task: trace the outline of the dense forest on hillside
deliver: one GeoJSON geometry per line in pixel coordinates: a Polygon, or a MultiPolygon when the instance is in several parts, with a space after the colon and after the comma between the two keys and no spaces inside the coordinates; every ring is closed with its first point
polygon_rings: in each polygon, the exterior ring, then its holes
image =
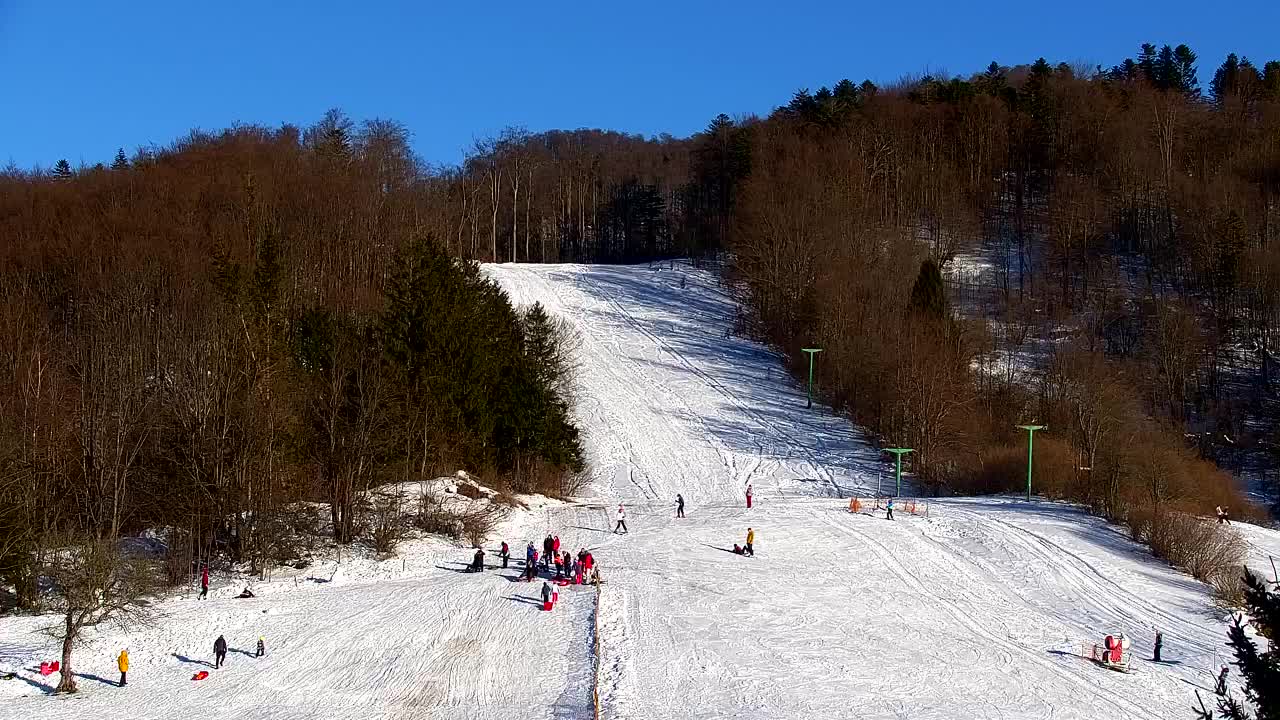
{"type": "Polygon", "coordinates": [[[1037,491],[1081,501],[1156,545],[1170,537],[1175,511],[1244,506],[1230,470],[1277,496],[1275,478],[1255,471],[1280,454],[1274,351],[1280,311],[1280,63],[1226,57],[1202,89],[1191,49],[1149,46],[1108,70],[1047,63],[990,68],[969,77],[918,77],[880,88],[868,81],[800,91],[766,117],[718,117],[693,138],[647,138],[600,130],[530,132],[513,127],[478,143],[459,167],[432,168],[411,154],[408,129],[383,119],[356,124],[335,110],[310,127],[239,127],[117,156],[111,165],[0,174],[0,466],[1,568],[16,586],[30,588],[47,548],[70,537],[104,538],[146,527],[168,527],[202,549],[227,525],[243,558],[270,559],[282,507],[301,498],[329,503],[336,538],[344,543],[373,526],[367,492],[384,483],[467,467],[515,490],[567,491],[583,461],[570,415],[566,332],[540,309],[516,310],[474,262],[635,262],[680,256],[714,264],[743,300],[736,330],[771,343],[800,371],[802,346],[820,345],[819,383],[826,400],[889,443],[913,447],[910,465],[928,492],[992,491],[1019,486],[1025,454],[1024,422],[1049,425],[1036,441],[1037,491]]]}
{"type": "Polygon", "coordinates": [[[1195,53],[1185,46],[1146,46],[1109,69],[1035,63],[1009,68],[995,64],[970,77],[919,77],[884,88],[845,80],[814,92],[802,90],[766,118],[721,116],[690,140],[635,138],[591,131],[533,134],[512,130],[481,144],[447,183],[456,215],[453,251],[488,261],[637,261],[672,255],[723,259],[726,274],[744,290],[739,330],[772,342],[801,370],[803,345],[823,346],[819,376],[826,399],[892,443],[915,447],[910,464],[929,487],[941,491],[1003,489],[1016,480],[1026,444],[1015,423],[1048,423],[1037,458],[1043,490],[1088,502],[1102,514],[1123,519],[1135,503],[1151,509],[1239,504],[1233,485],[1214,465],[1236,472],[1277,499],[1275,476],[1264,471],[1278,452],[1273,349],[1280,305],[1280,62],[1227,57],[1201,89],[1195,53]]]}
{"type": "Polygon", "coordinates": [[[344,544],[360,538],[386,550],[396,525],[415,511],[377,488],[467,470],[505,491],[571,493],[584,461],[570,410],[572,336],[539,306],[517,309],[475,263],[457,258],[420,221],[433,197],[399,127],[378,121],[357,127],[333,112],[308,130],[243,128],[212,136],[195,134],[167,148],[118,157],[114,167],[0,178],[0,429],[0,573],[25,605],[32,603],[56,548],[85,547],[79,558],[106,557],[90,549],[148,529],[168,539],[170,581],[190,576],[192,560],[217,555],[255,567],[296,558],[286,540],[296,534],[298,500],[327,505],[333,541],[344,544]]]}

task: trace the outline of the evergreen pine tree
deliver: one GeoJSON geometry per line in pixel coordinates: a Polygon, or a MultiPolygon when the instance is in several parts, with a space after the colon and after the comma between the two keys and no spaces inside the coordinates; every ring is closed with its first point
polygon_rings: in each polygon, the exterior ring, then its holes
{"type": "Polygon", "coordinates": [[[1196,64],[1197,56],[1186,44],[1180,44],[1173,50],[1174,75],[1176,79],[1175,89],[1190,97],[1199,97],[1200,91],[1196,64]]]}
{"type": "Polygon", "coordinates": [[[54,177],[60,180],[68,180],[73,176],[73,172],[68,162],[64,159],[59,159],[52,170],[54,177]]]}
{"type": "Polygon", "coordinates": [[[1144,43],[1141,47],[1140,53],[1136,65],[1138,71],[1145,80],[1153,85],[1157,84],[1156,72],[1157,54],[1157,50],[1154,44],[1148,43],[1144,43]]]}
{"type": "Polygon", "coordinates": [[[1280,61],[1273,60],[1266,63],[1262,72],[1263,91],[1265,95],[1273,100],[1280,100],[1280,61]]]}
{"type": "Polygon", "coordinates": [[[1210,84],[1210,93],[1215,101],[1221,103],[1229,94],[1234,94],[1238,86],[1240,67],[1239,59],[1235,53],[1230,53],[1220,67],[1215,71],[1214,76],[1210,84]]]}
{"type": "MultiPolygon", "coordinates": [[[[1238,615],[1228,632],[1229,645],[1233,650],[1236,658],[1235,662],[1245,683],[1245,695],[1254,707],[1256,720],[1280,720],[1280,595],[1267,589],[1265,581],[1245,568],[1245,607],[1258,634],[1268,641],[1269,647],[1266,652],[1260,652],[1257,643],[1245,633],[1243,617],[1238,615]]],[[[1248,720],[1250,716],[1241,702],[1231,697],[1225,689],[1218,694],[1218,711],[1225,720],[1248,720]]],[[[1212,720],[1215,715],[1197,708],[1197,713],[1201,720],[1212,720]]]]}
{"type": "Polygon", "coordinates": [[[122,148],[119,148],[111,166],[111,169],[116,170],[121,170],[129,168],[129,162],[122,148]]]}
{"type": "Polygon", "coordinates": [[[912,288],[908,309],[913,313],[926,318],[941,321],[947,317],[947,304],[944,285],[938,264],[931,257],[922,262],[917,278],[912,288]]]}

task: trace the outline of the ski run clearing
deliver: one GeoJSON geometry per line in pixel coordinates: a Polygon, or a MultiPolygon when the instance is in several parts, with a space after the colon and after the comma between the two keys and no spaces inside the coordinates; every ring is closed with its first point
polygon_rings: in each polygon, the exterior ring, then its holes
{"type": "MultiPolygon", "coordinates": [[[[1206,695],[1225,653],[1226,616],[1212,608],[1206,586],[1167,567],[1117,530],[1069,506],[1004,498],[940,500],[888,522],[881,511],[848,512],[848,496],[891,489],[892,467],[853,427],[819,408],[805,410],[805,389],[787,378],[777,358],[756,344],[729,336],[734,305],[712,274],[685,266],[488,266],[518,305],[538,301],[573,323],[580,335],[577,411],[594,477],[583,499],[572,504],[532,497],[485,546],[492,568],[502,539],[512,544],[512,568],[462,574],[472,551],[430,538],[405,542],[395,559],[344,558],[254,584],[256,599],[235,599],[243,581],[217,580],[207,601],[180,592],[158,603],[161,616],[152,628],[93,630],[74,658],[82,692],[73,696],[47,696],[57,677],[41,678],[37,665],[57,658],[55,643],[38,633],[52,618],[11,617],[0,620],[0,676],[0,720],[95,718],[476,718],[481,719],[592,718],[597,687],[601,718],[648,720],[696,718],[1172,718],[1189,716],[1196,688],[1206,695]],[[606,579],[599,596],[597,653],[595,588],[566,587],[553,612],[541,611],[537,584],[519,582],[525,545],[559,533],[564,549],[591,548],[606,579]],[[1132,673],[1111,672],[1080,657],[1081,645],[1121,631],[1132,639],[1132,673]],[[128,687],[116,688],[115,655],[126,646],[132,655],[128,687]],[[219,633],[232,648],[225,669],[206,668],[219,633]],[[755,529],[755,558],[733,555],[749,526],[755,529]],[[611,534],[617,502],[626,502],[628,534],[611,534]],[[1149,662],[1155,629],[1164,631],[1164,664],[1149,662]],[[685,497],[687,518],[675,519],[675,494],[685,497]],[[267,657],[250,657],[259,636],[266,637],[267,657]],[[754,508],[745,508],[744,488],[754,485],[754,508]]],[[[1270,577],[1269,555],[1280,555],[1280,532],[1243,526],[1252,562],[1270,577]]]]}

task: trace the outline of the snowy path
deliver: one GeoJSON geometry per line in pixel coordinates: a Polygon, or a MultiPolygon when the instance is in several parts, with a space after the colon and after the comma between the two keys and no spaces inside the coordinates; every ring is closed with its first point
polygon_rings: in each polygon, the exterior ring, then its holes
{"type": "MultiPolygon", "coordinates": [[[[489,548],[506,538],[519,558],[525,542],[557,531],[565,548],[592,547],[606,580],[601,593],[601,706],[607,720],[875,718],[1183,718],[1223,650],[1226,626],[1200,583],[1165,566],[1114,529],[1070,506],[995,498],[932,502],[930,517],[849,514],[844,500],[855,488],[870,489],[890,465],[847,423],[819,409],[804,410],[804,394],[765,348],[727,335],[734,307],[710,274],[685,267],[488,266],[517,303],[539,302],[574,323],[582,338],[576,411],[594,475],[584,501],[518,511],[489,548]],[[1077,657],[1081,644],[1121,630],[1133,638],[1134,672],[1124,676],[1077,657]],[[612,508],[626,501],[630,534],[611,534],[612,508]],[[1164,631],[1166,664],[1147,662],[1155,629],[1164,631]],[[732,555],[750,525],[756,532],[756,558],[732,555]],[[676,492],[686,498],[688,518],[673,518],[676,492]],[[745,484],[755,487],[756,508],[743,507],[745,484]]],[[[77,697],[46,697],[32,666],[52,657],[51,642],[33,633],[47,619],[0,619],[0,672],[17,671],[18,678],[0,682],[0,719],[196,718],[213,712],[235,718],[377,718],[580,719],[591,718],[593,590],[566,588],[554,613],[535,606],[538,586],[513,581],[520,568],[475,575],[458,573],[471,552],[431,540],[406,543],[395,560],[344,562],[345,579],[329,583],[283,579],[258,586],[258,600],[231,600],[240,587],[223,588],[208,602],[178,599],[159,603],[165,615],[155,627],[126,636],[105,630],[77,654],[83,692],[77,697]],[[190,682],[220,632],[240,651],[266,635],[269,655],[261,661],[232,652],[229,665],[201,683],[190,682]],[[127,644],[134,659],[128,688],[114,689],[114,655],[127,644]]],[[[1280,532],[1241,525],[1255,566],[1280,551],[1280,532]]],[[[310,571],[327,578],[332,565],[310,571]]]]}

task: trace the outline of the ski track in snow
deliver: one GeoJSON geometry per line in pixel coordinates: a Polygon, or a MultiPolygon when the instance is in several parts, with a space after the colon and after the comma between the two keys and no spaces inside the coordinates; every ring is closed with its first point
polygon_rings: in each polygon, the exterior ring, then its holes
{"type": "MultiPolygon", "coordinates": [[[[0,670],[20,677],[0,683],[0,718],[185,718],[216,712],[244,718],[546,718],[572,720],[592,717],[594,589],[564,587],[555,612],[541,612],[536,584],[520,583],[524,543],[557,531],[565,549],[592,548],[606,580],[599,601],[599,687],[603,718],[646,720],[697,718],[1006,718],[1183,717],[1224,652],[1226,619],[1210,608],[1205,586],[1166,567],[1114,529],[1070,506],[1002,498],[954,499],[930,503],[930,517],[846,512],[848,495],[867,494],[890,465],[855,428],[821,408],[805,410],[805,393],[767,348],[727,335],[735,306],[711,274],[688,267],[486,265],[518,305],[537,301],[574,324],[581,336],[575,409],[593,475],[582,500],[571,504],[553,502],[515,513],[487,549],[490,566],[502,539],[512,544],[511,569],[460,575],[472,551],[433,540],[409,541],[390,562],[348,561],[341,582],[318,583],[305,576],[329,577],[332,565],[256,586],[257,600],[232,600],[240,586],[218,587],[207,602],[176,598],[158,604],[165,616],[153,627],[125,633],[103,627],[75,655],[83,692],[74,697],[46,697],[35,665],[55,656],[52,642],[34,633],[48,618],[0,619],[0,670]],[[1122,676],[1077,657],[1079,645],[1122,630],[1133,639],[1134,673],[1122,676]],[[220,632],[230,641],[230,663],[203,682],[192,682],[220,632]],[[130,686],[116,690],[114,656],[125,645],[131,649],[130,686]],[[1156,628],[1164,631],[1166,665],[1145,661],[1156,628]],[[729,553],[750,526],[757,532],[755,558],[729,553]],[[613,535],[613,507],[626,502],[629,534],[613,535]],[[267,638],[267,658],[246,657],[260,634],[267,638]],[[685,497],[688,518],[674,518],[676,492],[685,497]],[[755,485],[756,508],[743,507],[746,484],[755,485]]],[[[1268,555],[1280,553],[1280,532],[1239,524],[1250,548],[1250,566],[1269,571],[1268,555]]]]}

